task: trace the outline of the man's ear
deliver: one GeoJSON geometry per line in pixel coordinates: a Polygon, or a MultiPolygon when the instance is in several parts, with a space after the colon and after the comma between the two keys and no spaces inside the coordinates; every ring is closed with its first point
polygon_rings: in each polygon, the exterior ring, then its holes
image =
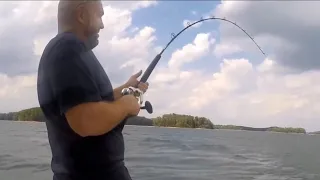
{"type": "Polygon", "coordinates": [[[86,24],[88,14],[87,16],[87,12],[88,13],[86,8],[82,5],[79,5],[76,10],[75,13],[77,14],[75,14],[77,18],[78,21],[82,24],[86,24]]]}

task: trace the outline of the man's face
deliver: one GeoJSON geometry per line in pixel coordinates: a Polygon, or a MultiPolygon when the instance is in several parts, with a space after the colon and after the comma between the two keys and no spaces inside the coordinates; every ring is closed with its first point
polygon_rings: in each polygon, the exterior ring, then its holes
{"type": "Polygon", "coordinates": [[[88,39],[87,42],[88,46],[92,49],[97,46],[99,42],[98,37],[99,39],[99,34],[100,30],[104,28],[104,23],[103,25],[102,17],[104,14],[103,6],[102,5],[101,1],[93,1],[88,4],[87,12],[86,15],[88,16],[87,19],[84,30],[86,35],[88,39]]]}

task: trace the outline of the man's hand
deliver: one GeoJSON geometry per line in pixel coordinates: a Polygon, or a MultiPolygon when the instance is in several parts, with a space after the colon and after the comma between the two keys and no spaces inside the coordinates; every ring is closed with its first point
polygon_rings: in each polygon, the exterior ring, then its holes
{"type": "Polygon", "coordinates": [[[123,106],[126,110],[127,113],[128,111],[129,116],[134,116],[138,115],[138,114],[140,111],[140,105],[138,103],[136,98],[132,95],[126,95],[124,96],[123,96],[119,99],[123,105],[123,106]]]}
{"type": "Polygon", "coordinates": [[[127,82],[121,86],[114,89],[114,96],[115,100],[119,99],[122,95],[121,93],[122,89],[130,87],[130,86],[135,87],[137,84],[138,86],[138,88],[145,93],[147,91],[149,84],[147,82],[145,83],[140,82],[136,79],[142,74],[142,70],[139,71],[139,72],[131,76],[127,82]]]}
{"type": "Polygon", "coordinates": [[[136,87],[134,86],[138,85],[138,88],[145,93],[147,90],[149,85],[148,82],[144,83],[143,82],[139,82],[137,79],[140,75],[141,77],[142,71],[141,69],[139,72],[131,76],[127,82],[125,83],[128,88],[129,86],[136,87]]]}

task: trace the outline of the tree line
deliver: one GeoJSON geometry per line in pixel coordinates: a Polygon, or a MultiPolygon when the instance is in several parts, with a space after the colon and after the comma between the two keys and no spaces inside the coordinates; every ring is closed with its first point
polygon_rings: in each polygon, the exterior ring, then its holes
{"type": "Polygon", "coordinates": [[[17,112],[1,113],[0,114],[0,120],[5,120],[22,121],[36,121],[41,122],[45,121],[45,117],[42,111],[39,107],[32,107],[34,108],[25,109],[17,112]]]}
{"type": "MultiPolygon", "coordinates": [[[[32,121],[43,122],[46,120],[44,115],[40,107],[32,107],[34,108],[25,109],[17,112],[1,113],[0,114],[0,120],[25,121],[32,121]]],[[[126,124],[129,125],[138,125],[149,126],[153,126],[153,124],[152,120],[149,119],[144,117],[138,116],[136,117],[134,117],[128,118],[126,124]]]]}
{"type": "Polygon", "coordinates": [[[215,125],[215,129],[227,129],[238,130],[255,131],[266,131],[273,132],[290,133],[299,133],[306,134],[306,130],[304,128],[300,128],[284,127],[275,127],[259,128],[247,127],[243,126],[227,125],[215,125]]]}
{"type": "Polygon", "coordinates": [[[214,126],[212,122],[208,119],[204,117],[193,116],[189,115],[184,115],[172,113],[173,114],[165,114],[160,117],[157,117],[152,119],[154,124],[154,126],[171,127],[190,128],[199,128],[210,129],[214,129],[214,126]]]}
{"type": "MultiPolygon", "coordinates": [[[[306,134],[306,130],[304,128],[300,128],[284,127],[286,128],[278,127],[256,128],[250,127],[230,125],[214,125],[211,120],[205,117],[201,117],[188,115],[171,113],[172,114],[165,114],[161,116],[154,118],[149,119],[145,117],[140,116],[132,117],[127,119],[126,125],[134,125],[166,127],[192,128],[213,129],[227,129],[236,130],[259,131],[266,131],[286,133],[301,133],[306,134]]],[[[0,113],[0,120],[26,121],[34,121],[43,122],[45,121],[45,117],[40,107],[34,107],[32,108],[26,109],[16,112],[0,113]]]]}

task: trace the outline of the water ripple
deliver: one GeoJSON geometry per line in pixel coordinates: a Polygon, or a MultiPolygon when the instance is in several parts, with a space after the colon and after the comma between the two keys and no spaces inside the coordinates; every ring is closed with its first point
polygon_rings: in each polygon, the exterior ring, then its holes
{"type": "MultiPolygon", "coordinates": [[[[263,180],[320,180],[320,153],[316,150],[320,149],[320,138],[313,136],[295,136],[288,135],[282,136],[278,134],[253,132],[204,130],[169,128],[126,126],[124,130],[124,134],[126,143],[126,163],[133,179],[146,180],[263,180]]],[[[19,179],[30,180],[46,180],[52,179],[52,174],[50,168],[51,153],[44,124],[42,123],[0,122],[0,179],[9,180],[15,180],[19,179]]]]}

